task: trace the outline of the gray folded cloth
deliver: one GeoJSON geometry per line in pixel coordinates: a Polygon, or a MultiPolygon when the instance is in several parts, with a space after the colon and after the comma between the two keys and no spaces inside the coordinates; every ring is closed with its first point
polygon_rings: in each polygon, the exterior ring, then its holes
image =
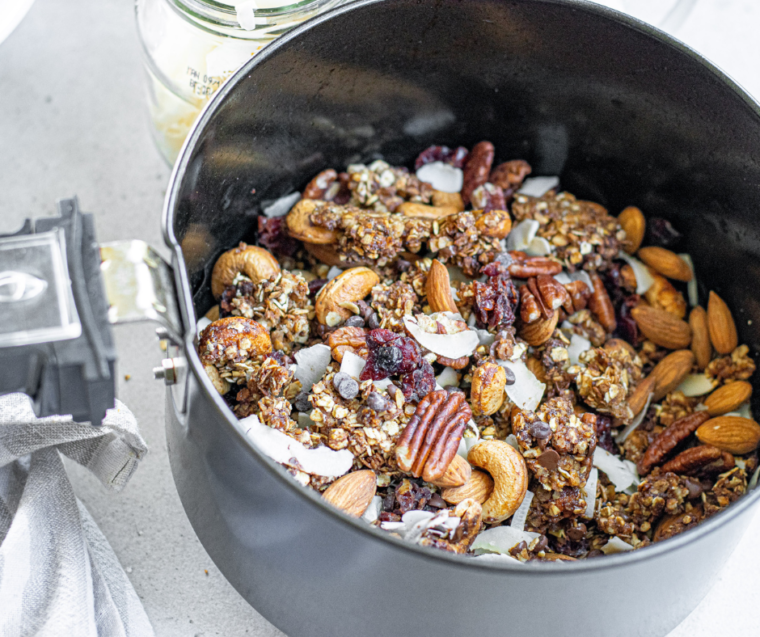
{"type": "Polygon", "coordinates": [[[0,635],[7,637],[25,636],[150,637],[155,635],[138,597],[106,539],[74,493],[65,471],[60,452],[90,469],[106,486],[118,491],[123,488],[147,450],[132,412],[118,400],[100,427],[75,422],[68,416],[36,418],[28,397],[21,393],[0,397],[0,635]]]}

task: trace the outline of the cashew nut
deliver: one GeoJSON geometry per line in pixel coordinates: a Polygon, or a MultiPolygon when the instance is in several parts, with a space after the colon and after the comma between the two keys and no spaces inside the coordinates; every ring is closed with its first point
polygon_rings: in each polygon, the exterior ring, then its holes
{"type": "Polygon", "coordinates": [[[254,283],[271,278],[280,272],[280,267],[274,256],[263,248],[248,245],[241,242],[239,246],[222,254],[215,263],[211,279],[211,290],[215,298],[220,298],[225,288],[233,283],[236,276],[241,273],[251,279],[254,283]]]}
{"type": "Polygon", "coordinates": [[[475,369],[472,376],[470,404],[474,415],[483,415],[488,416],[496,413],[504,402],[506,382],[506,373],[504,368],[491,361],[486,361],[475,369]]]}
{"type": "Polygon", "coordinates": [[[324,286],[317,296],[315,302],[315,311],[317,319],[321,324],[334,327],[343,322],[353,315],[352,311],[345,306],[349,304],[354,304],[368,295],[373,287],[379,283],[379,277],[375,272],[366,267],[355,267],[344,271],[324,286]]]}
{"type": "Polygon", "coordinates": [[[304,249],[321,263],[342,268],[355,267],[369,262],[369,260],[363,262],[355,260],[350,261],[342,259],[338,251],[336,251],[335,246],[329,245],[314,244],[308,243],[303,243],[304,249]]]}
{"type": "Polygon", "coordinates": [[[494,481],[494,489],[490,497],[483,503],[483,521],[487,524],[496,524],[502,522],[514,514],[524,499],[528,484],[528,473],[525,461],[520,453],[506,442],[497,440],[486,440],[469,449],[468,460],[472,465],[488,471],[494,481]]]}
{"type": "Polygon", "coordinates": [[[288,233],[293,238],[308,243],[320,245],[327,245],[335,243],[337,239],[337,232],[315,225],[310,221],[310,216],[318,206],[323,205],[325,202],[310,199],[302,199],[294,205],[294,206],[286,216],[285,221],[288,233]]]}

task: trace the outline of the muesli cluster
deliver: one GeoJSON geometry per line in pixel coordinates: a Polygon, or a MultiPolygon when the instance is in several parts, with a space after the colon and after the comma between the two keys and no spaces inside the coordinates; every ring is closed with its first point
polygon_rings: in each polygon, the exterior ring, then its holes
{"type": "Polygon", "coordinates": [[[681,237],[666,219],[646,217],[634,206],[613,217],[604,207],[560,190],[557,177],[529,177],[532,168],[522,159],[495,164],[495,146],[481,141],[471,149],[434,146],[419,154],[412,171],[380,161],[317,174],[302,193],[288,196],[263,209],[257,246],[242,244],[220,256],[212,273],[212,291],[218,301],[199,337],[199,354],[214,388],[223,395],[256,446],[338,509],[411,542],[480,559],[570,561],[641,548],[688,530],[728,506],[756,484],[760,430],[749,410],[755,364],[739,338],[731,311],[715,291],[700,297],[690,255],[676,253],[681,237]]]}

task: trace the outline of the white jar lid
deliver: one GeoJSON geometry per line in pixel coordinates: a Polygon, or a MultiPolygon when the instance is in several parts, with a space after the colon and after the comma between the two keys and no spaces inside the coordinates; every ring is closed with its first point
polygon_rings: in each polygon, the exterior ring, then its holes
{"type": "Polygon", "coordinates": [[[218,0],[223,4],[234,7],[236,10],[238,22],[242,28],[249,31],[255,30],[258,25],[267,24],[267,19],[255,16],[256,10],[269,9],[275,9],[294,4],[298,1],[296,0],[218,0]]]}

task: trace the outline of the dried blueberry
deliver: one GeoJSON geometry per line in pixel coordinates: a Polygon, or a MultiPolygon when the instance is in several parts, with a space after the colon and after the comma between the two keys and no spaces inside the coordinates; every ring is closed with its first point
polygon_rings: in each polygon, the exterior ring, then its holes
{"type": "Polygon", "coordinates": [[[681,233],[674,229],[670,222],[663,218],[656,217],[652,217],[647,220],[646,233],[646,244],[668,248],[675,246],[680,241],[682,237],[681,233]]]}
{"type": "Polygon", "coordinates": [[[344,325],[348,327],[364,327],[365,323],[364,319],[360,315],[356,315],[349,317],[346,321],[344,325]]]}
{"type": "Polygon", "coordinates": [[[371,329],[377,329],[381,326],[377,314],[373,311],[369,316],[367,320],[368,327],[371,329]]]}
{"type": "Polygon", "coordinates": [[[308,283],[310,297],[314,297],[321,288],[328,282],[327,279],[315,279],[308,283]]]}

